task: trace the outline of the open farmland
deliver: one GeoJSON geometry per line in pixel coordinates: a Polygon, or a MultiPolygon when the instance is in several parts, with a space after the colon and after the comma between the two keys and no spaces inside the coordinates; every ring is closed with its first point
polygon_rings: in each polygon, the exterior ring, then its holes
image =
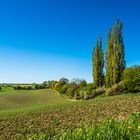
{"type": "Polygon", "coordinates": [[[73,130],[76,128],[81,128],[85,123],[92,122],[99,122],[104,119],[113,117],[119,119],[117,120],[122,120],[130,115],[131,113],[140,111],[140,93],[134,94],[127,94],[108,97],[104,96],[101,96],[91,100],[79,101],[74,101],[65,99],[59,95],[57,92],[49,90],[38,90],[36,91],[14,91],[4,92],[0,94],[0,101],[1,99],[0,108],[1,108],[0,115],[0,138],[13,139],[13,137],[20,139],[26,139],[36,134],[50,134],[54,135],[62,133],[65,129],[69,128],[73,130]]]}
{"type": "Polygon", "coordinates": [[[0,92],[0,111],[4,111],[12,109],[12,110],[17,109],[21,109],[28,108],[36,106],[51,105],[67,102],[69,102],[65,100],[65,99],[58,95],[55,91],[49,90],[10,90],[12,91],[0,92]]]}

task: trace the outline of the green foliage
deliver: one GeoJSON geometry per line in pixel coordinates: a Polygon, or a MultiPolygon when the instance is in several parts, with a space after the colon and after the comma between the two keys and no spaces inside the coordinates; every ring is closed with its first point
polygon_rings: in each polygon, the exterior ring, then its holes
{"type": "Polygon", "coordinates": [[[88,83],[90,84],[87,84],[86,90],[87,94],[92,94],[93,90],[97,89],[96,88],[96,85],[92,83],[88,83]]]}
{"type": "Polygon", "coordinates": [[[58,83],[55,84],[55,88],[53,89],[57,90],[60,94],[67,94],[67,92],[69,80],[65,78],[61,78],[58,83]]]}
{"type": "Polygon", "coordinates": [[[24,86],[18,85],[13,87],[15,88],[13,89],[18,90],[32,90],[34,88],[31,86],[24,86]]]}
{"type": "Polygon", "coordinates": [[[94,92],[96,88],[96,85],[92,83],[88,83],[90,84],[87,84],[87,86],[84,92],[83,93],[83,98],[86,99],[92,99],[94,96],[94,92]]]}
{"type": "Polygon", "coordinates": [[[56,90],[61,94],[67,94],[68,85],[66,84],[63,85],[56,90]]]}
{"type": "Polygon", "coordinates": [[[85,89],[87,85],[87,82],[85,80],[81,80],[83,81],[80,81],[79,88],[79,90],[85,89]]]}
{"type": "Polygon", "coordinates": [[[86,125],[73,131],[72,131],[69,129],[64,132],[61,136],[56,136],[56,139],[75,139],[80,140],[78,139],[85,140],[105,140],[109,139],[112,140],[129,139],[139,139],[140,135],[140,132],[138,128],[139,124],[138,120],[135,124],[138,127],[133,128],[129,128],[129,120],[125,120],[120,122],[121,121],[117,121],[114,119],[107,119],[98,124],[95,123],[89,124],[86,125]]]}
{"type": "Polygon", "coordinates": [[[58,82],[53,80],[52,81],[48,81],[48,88],[55,89],[55,87],[58,82]]]}
{"type": "Polygon", "coordinates": [[[112,28],[108,33],[107,37],[107,41],[106,56],[106,86],[109,87],[113,86],[115,84],[120,82],[122,77],[122,74],[125,68],[125,56],[123,40],[122,33],[122,22],[119,20],[118,19],[112,28]]]}
{"type": "Polygon", "coordinates": [[[96,43],[96,47],[94,49],[93,47],[92,58],[93,71],[93,75],[94,83],[97,87],[102,87],[104,84],[104,75],[103,71],[104,65],[104,56],[102,48],[102,39],[100,38],[98,38],[96,43]]]}
{"type": "Polygon", "coordinates": [[[48,82],[46,81],[45,80],[42,84],[43,87],[46,88],[48,87],[48,82]]]}
{"type": "Polygon", "coordinates": [[[127,68],[124,70],[123,75],[123,79],[124,85],[128,91],[133,92],[139,92],[140,90],[140,66],[132,66],[134,67],[127,68]]]}
{"type": "Polygon", "coordinates": [[[73,98],[76,93],[77,92],[79,91],[77,91],[79,87],[75,82],[73,82],[69,84],[67,91],[67,95],[71,98],[73,98]]]}
{"type": "Polygon", "coordinates": [[[70,83],[69,82],[69,80],[68,79],[63,77],[63,78],[60,79],[59,82],[64,82],[66,84],[70,83]]]}
{"type": "Polygon", "coordinates": [[[105,93],[106,90],[104,89],[106,88],[100,87],[96,89],[95,87],[91,87],[93,88],[89,88],[89,90],[85,91],[84,94],[84,99],[91,99],[101,95],[105,93]]]}
{"type": "Polygon", "coordinates": [[[111,87],[107,89],[105,94],[109,96],[115,95],[122,94],[127,92],[123,83],[124,82],[119,82],[121,83],[116,84],[111,87]]]}
{"type": "Polygon", "coordinates": [[[104,94],[106,91],[106,89],[102,87],[103,88],[99,87],[101,88],[96,88],[98,89],[94,90],[93,94],[94,92],[94,97],[97,96],[104,94]]]}
{"type": "Polygon", "coordinates": [[[40,89],[40,85],[39,84],[35,84],[35,89],[40,89]]]}

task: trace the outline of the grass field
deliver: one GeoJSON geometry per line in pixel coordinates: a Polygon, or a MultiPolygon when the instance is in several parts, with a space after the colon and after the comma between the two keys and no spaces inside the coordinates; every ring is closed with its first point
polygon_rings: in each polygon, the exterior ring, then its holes
{"type": "Polygon", "coordinates": [[[40,135],[49,134],[53,136],[57,134],[61,134],[67,129],[74,130],[82,127],[86,124],[92,122],[98,123],[106,118],[115,118],[120,121],[128,117],[131,113],[136,112],[140,112],[140,93],[134,94],[127,94],[108,97],[106,96],[101,96],[91,100],[81,101],[75,101],[66,99],[60,96],[57,92],[50,90],[33,90],[29,91],[9,91],[0,93],[0,139],[13,139],[14,136],[17,139],[27,139],[27,137],[31,137],[34,135],[40,135]]]}
{"type": "Polygon", "coordinates": [[[0,92],[0,111],[6,111],[16,109],[16,110],[21,109],[28,108],[36,106],[51,105],[59,104],[67,102],[69,102],[63,98],[56,93],[55,91],[49,90],[10,90],[12,91],[8,90],[10,91],[0,92]]]}

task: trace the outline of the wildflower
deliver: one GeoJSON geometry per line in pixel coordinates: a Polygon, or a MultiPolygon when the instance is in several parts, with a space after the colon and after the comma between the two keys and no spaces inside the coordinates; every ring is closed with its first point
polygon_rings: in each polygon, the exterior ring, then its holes
{"type": "Polygon", "coordinates": [[[128,126],[129,129],[133,127],[132,126],[128,126]]]}
{"type": "Polygon", "coordinates": [[[140,126],[138,126],[138,129],[140,129],[140,126]]]}

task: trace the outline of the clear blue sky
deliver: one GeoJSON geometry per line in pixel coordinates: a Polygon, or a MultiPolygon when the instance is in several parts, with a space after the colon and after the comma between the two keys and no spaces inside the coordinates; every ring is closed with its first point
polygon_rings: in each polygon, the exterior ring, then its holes
{"type": "Polygon", "coordinates": [[[106,34],[108,30],[112,25],[116,18],[120,18],[124,24],[123,28],[123,32],[126,55],[127,66],[136,64],[140,64],[140,0],[0,0],[0,82],[41,82],[47,80],[57,79],[64,77],[71,79],[74,78],[79,78],[84,79],[91,83],[92,79],[91,58],[92,47],[95,45],[96,37],[102,36],[103,40],[103,45],[104,51],[106,46],[105,43],[106,34]]]}

